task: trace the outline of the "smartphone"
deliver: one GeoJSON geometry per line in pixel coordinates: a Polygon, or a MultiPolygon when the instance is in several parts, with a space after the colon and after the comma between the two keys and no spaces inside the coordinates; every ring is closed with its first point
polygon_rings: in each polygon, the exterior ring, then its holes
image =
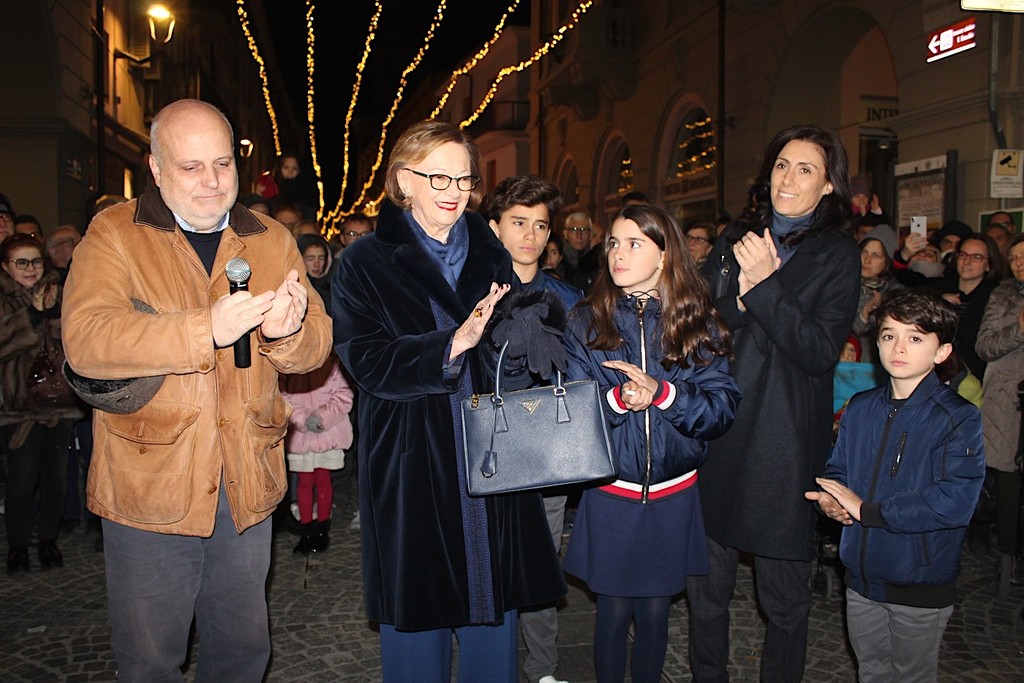
{"type": "Polygon", "coordinates": [[[927,237],[927,216],[912,216],[910,226],[910,232],[918,234],[924,237],[927,237]]]}

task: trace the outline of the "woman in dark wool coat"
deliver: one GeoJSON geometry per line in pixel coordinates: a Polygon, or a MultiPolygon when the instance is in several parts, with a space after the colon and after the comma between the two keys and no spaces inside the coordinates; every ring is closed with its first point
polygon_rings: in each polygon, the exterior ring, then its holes
{"type": "Polygon", "coordinates": [[[480,216],[465,209],[478,203],[478,150],[465,133],[449,123],[425,120],[401,135],[390,157],[385,187],[390,201],[383,204],[375,232],[345,249],[332,288],[336,347],[343,364],[359,385],[359,474],[363,580],[368,618],[380,624],[384,681],[449,682],[453,632],[459,643],[459,681],[514,682],[518,681],[517,608],[553,601],[567,591],[561,569],[552,545],[540,493],[469,498],[466,487],[459,407],[462,398],[492,390],[495,356],[490,345],[478,343],[495,307],[513,280],[510,256],[480,216]]]}
{"type": "Polygon", "coordinates": [[[735,360],[730,367],[744,397],[730,432],[710,443],[710,454],[700,473],[711,573],[688,581],[690,608],[690,659],[694,681],[728,681],[729,609],[740,551],[754,555],[758,602],[768,622],[761,667],[761,681],[798,682],[803,675],[811,594],[809,588],[816,511],[803,498],[802,487],[813,486],[829,455],[832,423],[833,368],[849,333],[858,301],[860,265],[858,249],[849,235],[849,183],[846,152],[836,133],[814,126],[798,126],[781,131],[768,144],[753,192],[758,203],[720,237],[706,265],[717,307],[732,331],[735,360]]]}

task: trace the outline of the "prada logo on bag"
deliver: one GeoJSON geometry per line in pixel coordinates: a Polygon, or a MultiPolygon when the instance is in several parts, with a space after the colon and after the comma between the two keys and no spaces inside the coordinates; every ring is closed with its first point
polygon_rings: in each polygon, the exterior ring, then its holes
{"type": "Polygon", "coordinates": [[[540,405],[541,401],[540,399],[533,399],[535,400],[525,401],[520,404],[528,413],[533,414],[536,409],[540,405]]]}

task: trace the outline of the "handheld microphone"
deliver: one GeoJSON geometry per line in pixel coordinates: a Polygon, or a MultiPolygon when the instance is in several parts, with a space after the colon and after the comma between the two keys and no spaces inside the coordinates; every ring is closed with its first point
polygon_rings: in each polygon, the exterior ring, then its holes
{"type": "MultiPolygon", "coordinates": [[[[251,276],[251,266],[244,258],[237,257],[230,259],[226,266],[225,272],[230,284],[230,294],[239,291],[248,291],[248,282],[251,276]]],[[[251,366],[251,355],[250,332],[247,332],[234,343],[234,359],[236,368],[247,368],[251,366]]]]}

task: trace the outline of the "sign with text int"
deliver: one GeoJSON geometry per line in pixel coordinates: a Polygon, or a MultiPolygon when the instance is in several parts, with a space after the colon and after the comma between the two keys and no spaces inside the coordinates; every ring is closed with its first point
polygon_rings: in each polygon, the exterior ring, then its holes
{"type": "Polygon", "coordinates": [[[1024,198],[1024,169],[1022,169],[1022,149],[1001,149],[993,152],[990,186],[991,190],[990,194],[991,198],[1024,198]]]}
{"type": "Polygon", "coordinates": [[[976,22],[974,16],[967,19],[945,27],[929,34],[929,39],[927,45],[927,63],[934,62],[975,47],[976,43],[976,22]]]}

